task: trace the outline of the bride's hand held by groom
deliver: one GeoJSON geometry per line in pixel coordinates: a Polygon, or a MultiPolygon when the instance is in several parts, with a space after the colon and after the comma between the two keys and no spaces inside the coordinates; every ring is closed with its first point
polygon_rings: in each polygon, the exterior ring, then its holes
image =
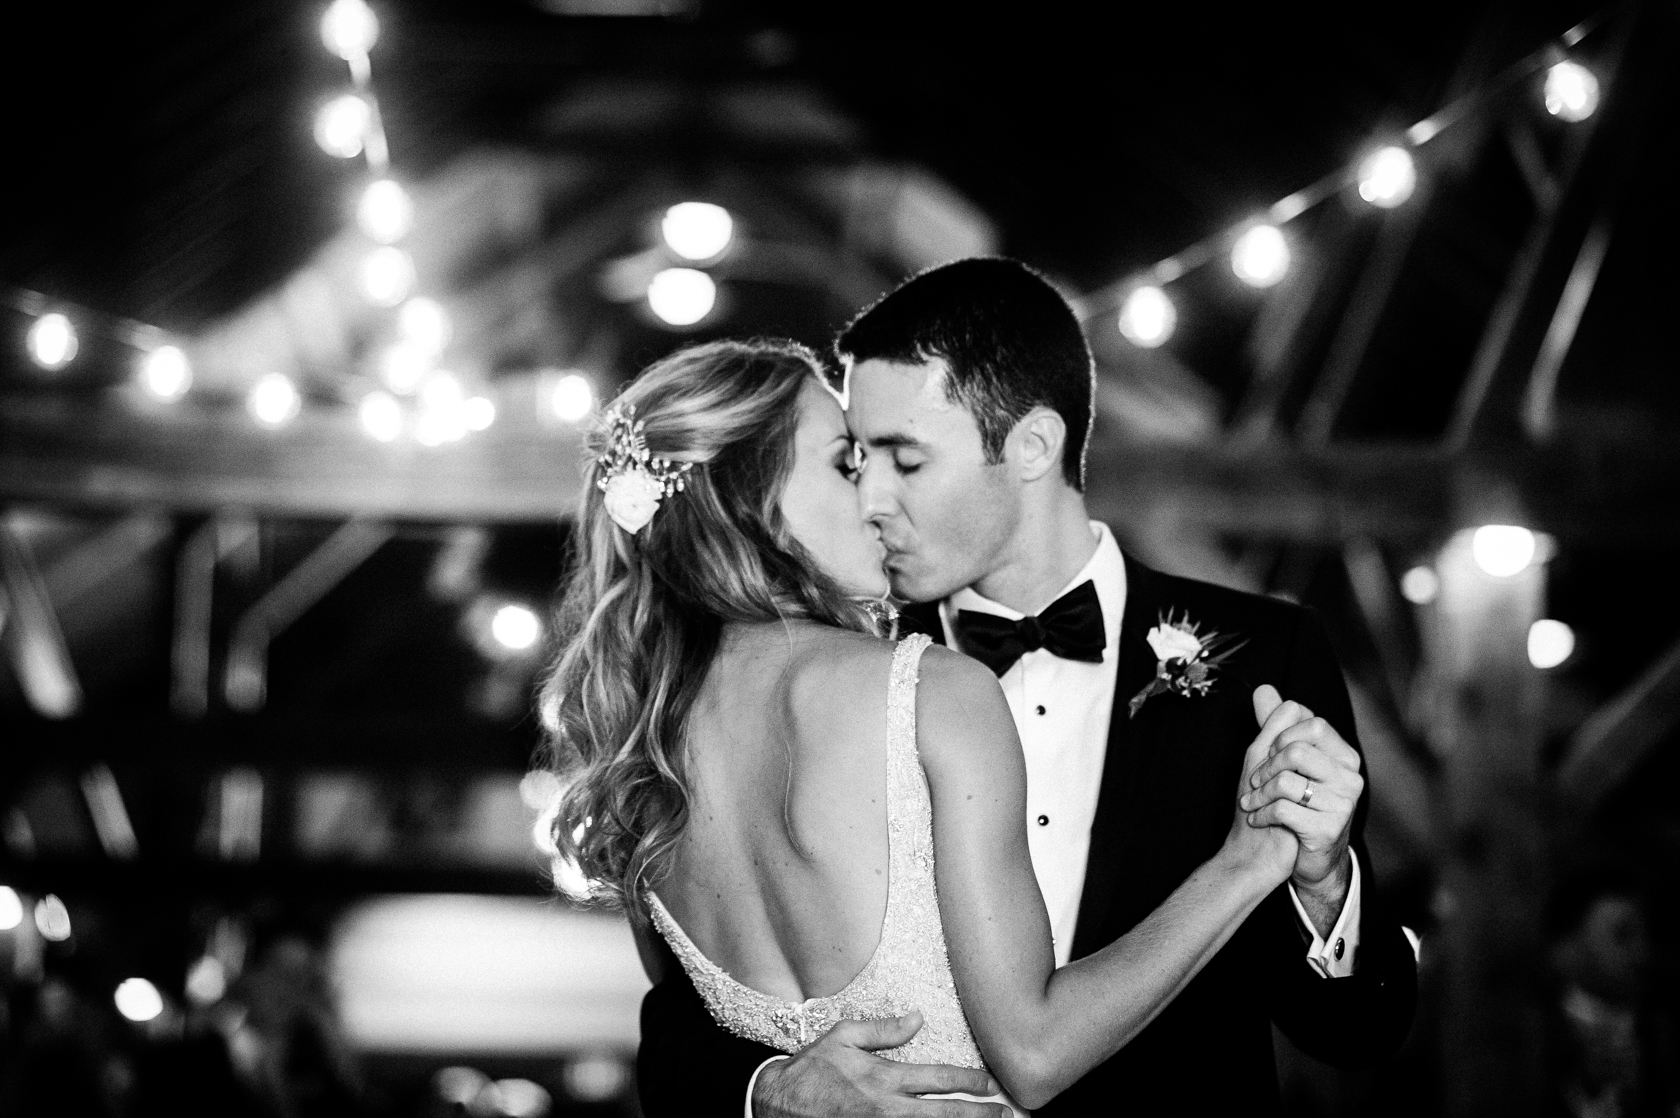
{"type": "Polygon", "coordinates": [[[1296,894],[1322,936],[1335,924],[1350,887],[1352,867],[1349,851],[1353,814],[1364,786],[1360,755],[1328,722],[1297,702],[1284,701],[1275,688],[1265,684],[1254,691],[1254,708],[1261,730],[1245,759],[1244,775],[1239,787],[1238,812],[1252,830],[1289,832],[1296,841],[1298,850],[1288,877],[1296,894]]]}

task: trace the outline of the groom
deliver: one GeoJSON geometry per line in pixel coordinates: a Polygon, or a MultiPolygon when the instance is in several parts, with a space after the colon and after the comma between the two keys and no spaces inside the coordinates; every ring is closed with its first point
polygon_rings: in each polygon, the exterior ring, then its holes
{"type": "MultiPolygon", "coordinates": [[[[1278,1112],[1271,1024],[1310,1054],[1339,1067],[1367,1065],[1393,1052],[1407,1035],[1415,998],[1415,958],[1397,923],[1377,907],[1361,834],[1366,795],[1345,683],[1318,622],[1302,608],[1152,571],[1121,551],[1107,526],[1088,519],[1082,490],[1095,384],[1093,363],[1075,315],[1043,278],[1015,261],[974,258],[916,276],[867,310],[840,336],[849,424],[865,455],[859,484],[865,515],[881,529],[894,593],[913,603],[903,621],[985,662],[998,673],[1027,755],[1029,849],[1050,917],[1058,965],[1098,950],[1133,928],[1219,846],[1230,823],[1243,754],[1257,730],[1255,689],[1266,684],[1315,712],[1259,770],[1240,803],[1253,824],[1286,826],[1301,840],[1296,870],[1167,1008],[1126,1047],[1044,1108],[1043,1115],[1278,1112]]],[[[996,1108],[918,1095],[989,1089],[983,1072],[892,1063],[870,1053],[908,1040],[918,1021],[843,1022],[791,1060],[717,1029],[678,965],[643,1002],[639,1084],[647,1118],[694,1115],[812,1118],[829,1115],[992,1118],[996,1108]]]]}

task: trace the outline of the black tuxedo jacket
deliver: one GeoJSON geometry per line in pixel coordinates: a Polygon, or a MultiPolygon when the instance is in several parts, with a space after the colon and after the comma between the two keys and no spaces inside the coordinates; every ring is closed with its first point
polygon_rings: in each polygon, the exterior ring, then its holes
{"type": "MultiPolygon", "coordinates": [[[[1160,905],[1194,868],[1217,852],[1231,823],[1243,754],[1257,731],[1250,693],[1265,682],[1327,719],[1355,749],[1358,743],[1345,683],[1320,625],[1306,609],[1280,601],[1155,572],[1126,556],[1127,594],[1120,638],[1116,695],[1072,957],[1088,955],[1120,937],[1160,905]],[[1129,719],[1126,704],[1155,674],[1156,659],[1144,636],[1168,612],[1246,642],[1222,666],[1210,694],[1197,697],[1157,694],[1129,719]]],[[[1270,1025],[1275,1022],[1303,1051],[1339,1068],[1369,1065],[1397,1051],[1409,1028],[1416,996],[1415,957],[1397,922],[1381,908],[1362,835],[1369,788],[1354,819],[1353,844],[1361,865],[1363,906],[1356,974],[1341,979],[1322,979],[1304,962],[1308,939],[1284,886],[1269,896],[1177,999],[1128,1045],[1038,1112],[1048,1118],[1114,1114],[1276,1113],[1280,1110],[1270,1025]]],[[[715,1025],[674,957],[666,956],[665,977],[643,1000],[638,1081],[646,1118],[704,1115],[739,1118],[751,1072],[774,1051],[728,1034],[715,1025]]],[[[907,610],[903,627],[944,639],[934,606],[907,610]]]]}

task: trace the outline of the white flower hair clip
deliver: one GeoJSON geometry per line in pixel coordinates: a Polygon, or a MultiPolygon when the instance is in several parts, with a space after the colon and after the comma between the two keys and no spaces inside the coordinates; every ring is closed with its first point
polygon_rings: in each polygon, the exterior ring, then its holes
{"type": "Polygon", "coordinates": [[[604,414],[606,445],[597,459],[597,486],[604,494],[604,506],[611,519],[626,532],[635,535],[650,522],[663,500],[684,489],[685,476],[692,467],[690,462],[676,462],[650,454],[643,433],[644,422],[634,418],[634,405],[615,405],[604,414]]]}

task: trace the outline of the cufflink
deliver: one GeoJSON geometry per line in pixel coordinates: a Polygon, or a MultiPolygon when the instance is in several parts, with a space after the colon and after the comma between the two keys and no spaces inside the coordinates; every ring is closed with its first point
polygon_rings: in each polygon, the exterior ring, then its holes
{"type": "Polygon", "coordinates": [[[1343,958],[1345,950],[1345,940],[1339,937],[1335,943],[1333,953],[1335,960],[1339,961],[1343,958]]]}

